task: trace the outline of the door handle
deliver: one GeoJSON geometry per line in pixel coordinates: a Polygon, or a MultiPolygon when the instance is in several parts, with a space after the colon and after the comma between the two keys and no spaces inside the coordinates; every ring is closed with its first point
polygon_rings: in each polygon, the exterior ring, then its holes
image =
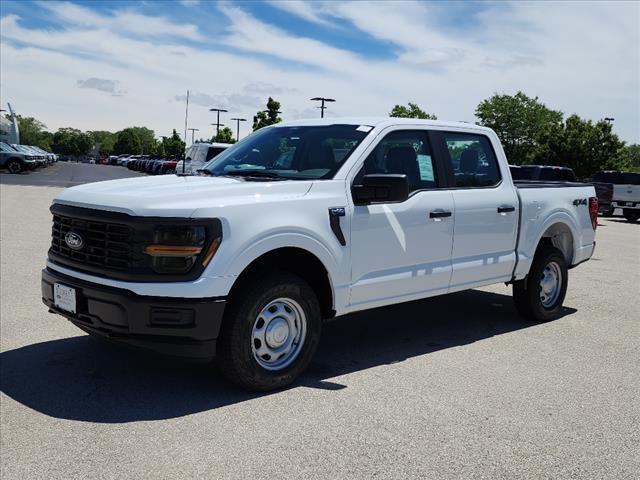
{"type": "Polygon", "coordinates": [[[515,211],[515,207],[511,205],[502,205],[497,208],[497,212],[500,213],[504,213],[513,212],[515,211]]]}
{"type": "Polygon", "coordinates": [[[429,215],[430,218],[441,218],[448,217],[452,216],[452,212],[439,209],[430,212],[429,215]]]}

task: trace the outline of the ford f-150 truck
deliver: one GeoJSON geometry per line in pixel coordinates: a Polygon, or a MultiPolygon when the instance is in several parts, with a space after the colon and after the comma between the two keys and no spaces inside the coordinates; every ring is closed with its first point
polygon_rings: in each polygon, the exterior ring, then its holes
{"type": "Polygon", "coordinates": [[[469,124],[392,118],[354,118],[298,121],[262,128],[206,163],[201,176],[167,176],[113,180],[65,189],[53,202],[52,241],[42,279],[42,299],[47,306],[90,334],[169,354],[216,362],[231,380],[249,389],[266,390],[289,385],[309,364],[318,345],[323,321],[353,312],[503,282],[512,284],[516,310],[532,321],[545,321],[559,317],[567,288],[568,270],[589,259],[594,251],[598,207],[593,186],[578,183],[529,181],[514,184],[502,146],[493,130],[469,124]]]}

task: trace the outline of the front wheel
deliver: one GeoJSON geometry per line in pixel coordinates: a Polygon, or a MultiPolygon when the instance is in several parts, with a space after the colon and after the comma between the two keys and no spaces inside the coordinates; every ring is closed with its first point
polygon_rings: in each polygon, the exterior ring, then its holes
{"type": "Polygon", "coordinates": [[[23,168],[22,163],[19,161],[14,159],[10,159],[12,160],[9,160],[6,166],[9,173],[14,174],[18,174],[22,172],[23,168]]]}
{"type": "Polygon", "coordinates": [[[640,217],[640,210],[628,209],[623,209],[623,215],[628,222],[635,223],[640,217]]]}
{"type": "Polygon", "coordinates": [[[225,315],[219,340],[218,362],[223,374],[233,382],[246,389],[262,391],[278,389],[290,384],[307,368],[318,346],[321,332],[321,317],[319,303],[314,292],[305,281],[294,275],[286,273],[276,273],[246,283],[233,292],[225,315]]]}
{"type": "Polygon", "coordinates": [[[519,313],[527,319],[540,322],[556,319],[561,315],[563,302],[566,294],[568,279],[568,271],[566,262],[561,251],[551,246],[544,246],[539,249],[534,258],[529,274],[526,279],[513,282],[513,295],[515,306],[519,313]]]}

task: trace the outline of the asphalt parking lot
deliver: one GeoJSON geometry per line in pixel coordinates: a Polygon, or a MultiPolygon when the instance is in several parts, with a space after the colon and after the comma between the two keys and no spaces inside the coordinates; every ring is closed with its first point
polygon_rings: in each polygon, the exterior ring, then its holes
{"type": "MultiPolygon", "coordinates": [[[[212,368],[152,356],[105,344],[84,334],[58,315],[49,314],[40,299],[40,271],[44,264],[50,233],[49,202],[62,188],[35,185],[46,171],[30,173],[30,184],[11,184],[1,175],[0,472],[1,479],[46,478],[371,478],[485,478],[490,479],[539,478],[640,479],[640,306],[640,224],[629,224],[621,218],[601,219],[594,258],[571,272],[564,317],[545,324],[529,324],[516,315],[508,288],[502,285],[351,315],[326,325],[320,350],[308,373],[294,387],[273,394],[248,394],[231,386],[212,368]]],[[[82,180],[61,164],[58,171],[42,181],[48,186],[127,174],[126,168],[82,165],[82,180]]]]}
{"type": "Polygon", "coordinates": [[[10,174],[5,171],[0,170],[0,184],[7,185],[24,185],[69,187],[100,180],[109,180],[139,176],[143,176],[144,174],[121,167],[71,162],[56,162],[56,163],[34,171],[26,171],[20,174],[10,174]]]}

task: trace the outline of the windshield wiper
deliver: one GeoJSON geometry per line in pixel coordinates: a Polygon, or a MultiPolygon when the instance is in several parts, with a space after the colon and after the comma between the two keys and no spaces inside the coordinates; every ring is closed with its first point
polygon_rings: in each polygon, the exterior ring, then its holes
{"type": "Polygon", "coordinates": [[[279,179],[283,180],[286,178],[275,172],[268,171],[262,170],[250,170],[238,170],[226,171],[225,175],[231,176],[252,177],[279,179]]]}

